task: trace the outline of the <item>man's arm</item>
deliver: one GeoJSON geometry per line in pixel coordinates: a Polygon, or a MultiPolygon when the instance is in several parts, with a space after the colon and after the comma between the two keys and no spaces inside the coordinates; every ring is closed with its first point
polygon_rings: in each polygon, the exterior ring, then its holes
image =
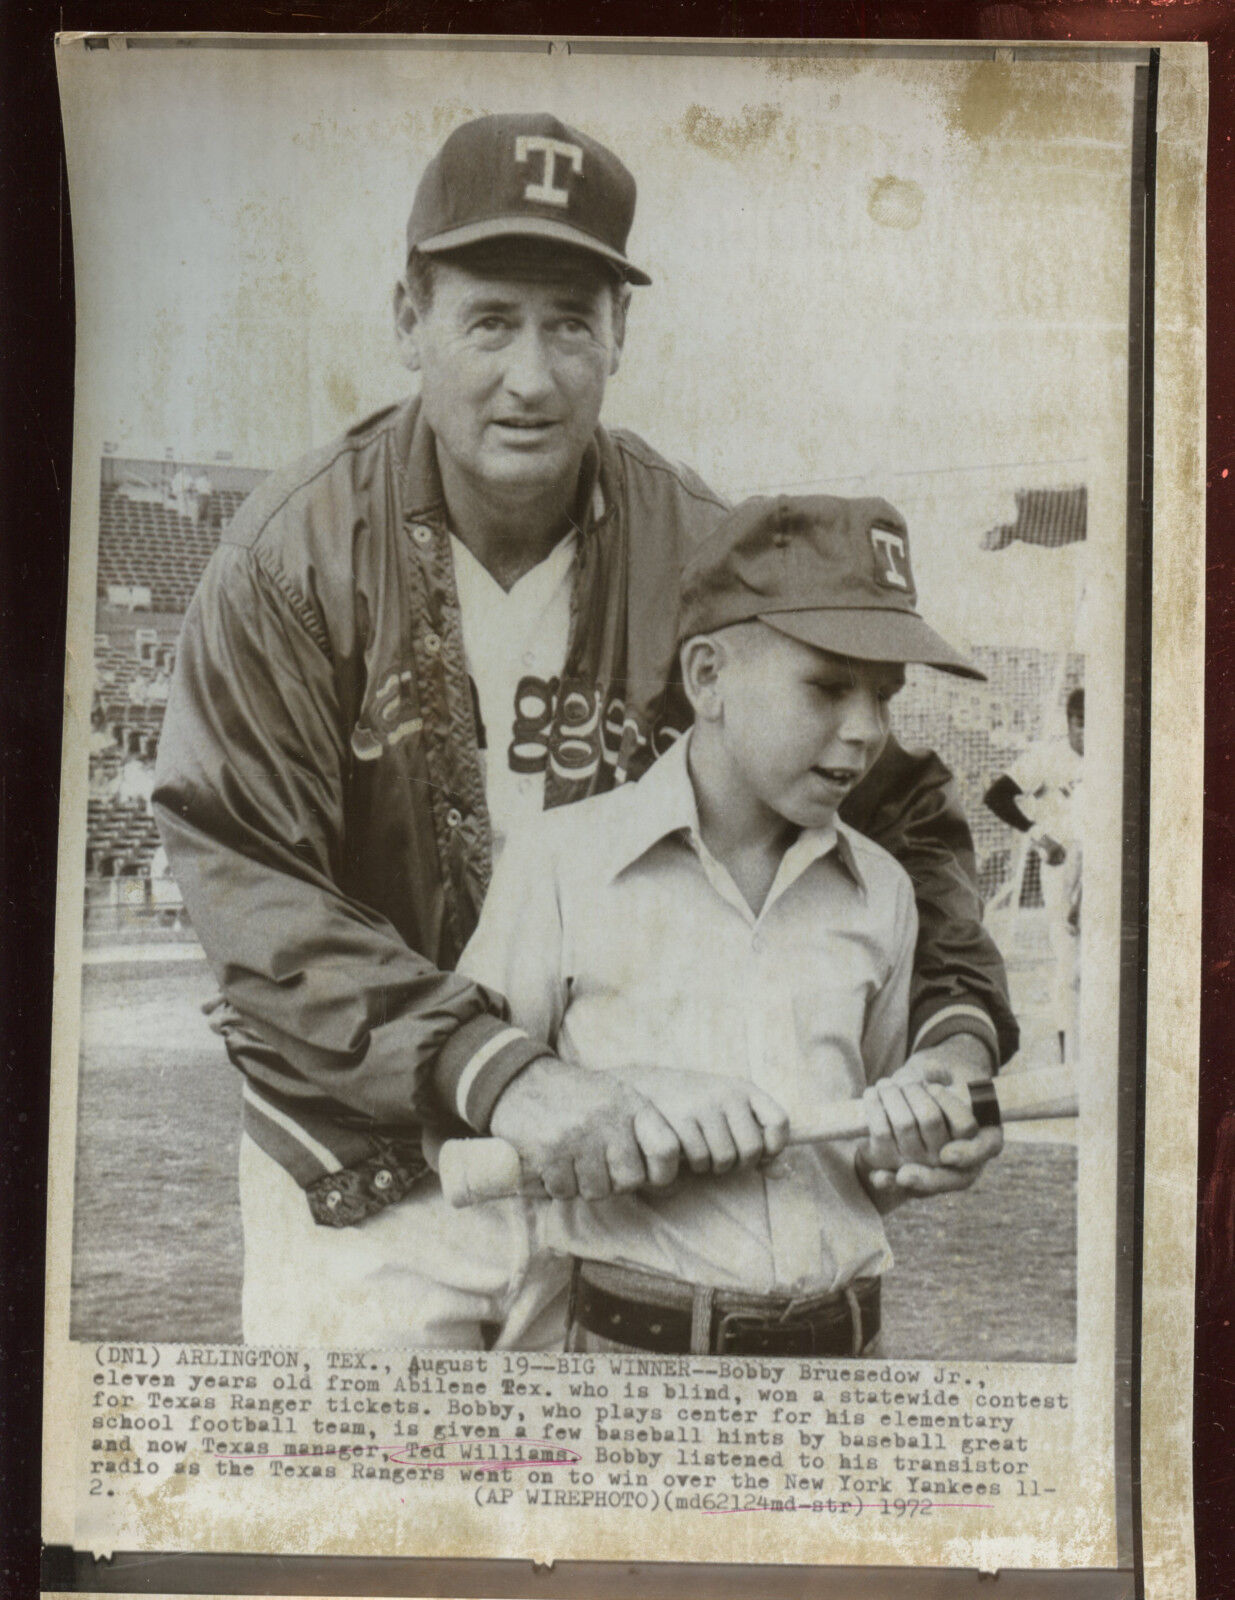
{"type": "Polygon", "coordinates": [[[328,641],[307,603],[247,550],[226,545],[215,557],[186,619],[160,752],[154,807],[189,913],[225,995],[262,1047],[244,1052],[244,1070],[278,1094],[326,1097],[356,1121],[413,1128],[463,1119],[484,1133],[499,1099],[503,1116],[492,1130],[534,1150],[538,1169],[566,1173],[561,1191],[597,1198],[647,1180],[635,1124],[647,1103],[613,1075],[587,1072],[554,1060],[542,1041],[510,1025],[503,997],[457,972],[443,972],[411,949],[387,920],[339,889],[346,849],[344,795],[348,755],[328,641]]]}
{"type": "Polygon", "coordinates": [[[1066,849],[1055,839],[1041,830],[1035,831],[1033,821],[1020,810],[1016,803],[1017,797],[1026,791],[1010,773],[1003,773],[990,785],[982,801],[997,818],[1020,832],[1030,834],[1031,842],[1044,854],[1048,865],[1060,865],[1066,858],[1066,849]]]}
{"type": "Polygon", "coordinates": [[[492,1093],[541,1048],[507,1025],[501,1001],[458,974],[442,972],[409,948],[389,922],[340,890],[338,881],[345,854],[344,793],[347,752],[328,640],[306,604],[249,550],[225,545],[214,558],[185,621],[160,749],[153,809],[192,921],[226,997],[268,1048],[246,1054],[245,1068],[258,1083],[281,1094],[312,1092],[379,1124],[412,1125],[441,1116],[431,1074],[441,1062],[461,1073],[482,1053],[492,1093]]]}
{"type": "Polygon", "coordinates": [[[912,879],[919,921],[910,996],[910,1057],[930,1051],[931,1060],[961,1068],[974,1061],[985,1061],[987,1073],[1008,1059],[1017,1049],[1020,1034],[1011,1010],[1003,961],[981,921],[972,839],[947,768],[933,752],[906,750],[892,739],[842,810],[845,819],[884,847],[900,862],[912,879]]]}
{"type": "Polygon", "coordinates": [[[999,820],[1021,832],[1029,832],[1033,821],[1023,813],[1016,804],[1017,797],[1024,793],[1019,784],[1008,773],[1001,773],[989,787],[983,797],[983,803],[999,820]]]}

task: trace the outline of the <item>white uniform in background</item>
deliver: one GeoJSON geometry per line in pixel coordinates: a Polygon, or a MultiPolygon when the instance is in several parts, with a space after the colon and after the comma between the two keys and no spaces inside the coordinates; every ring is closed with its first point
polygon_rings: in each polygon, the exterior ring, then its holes
{"type": "Polygon", "coordinates": [[[1033,821],[1033,835],[1047,834],[1067,851],[1063,862],[1053,867],[1040,854],[1040,871],[1054,964],[1051,1003],[1059,1030],[1064,1034],[1064,1059],[1070,1062],[1075,1058],[1080,976],[1080,932],[1082,855],[1080,790],[1084,758],[1074,750],[1066,736],[1032,745],[1007,771],[1022,792],[1017,798],[1017,807],[1033,821]]]}

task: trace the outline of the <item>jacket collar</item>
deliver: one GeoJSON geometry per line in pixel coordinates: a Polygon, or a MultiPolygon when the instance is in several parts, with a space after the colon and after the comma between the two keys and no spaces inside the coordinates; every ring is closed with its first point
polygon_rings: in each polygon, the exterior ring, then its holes
{"type": "MultiPolygon", "coordinates": [[[[413,396],[401,407],[395,422],[395,449],[400,468],[403,514],[407,520],[445,524],[447,519],[445,501],[436,459],[435,436],[422,411],[419,399],[413,396]]],[[[582,464],[575,516],[576,529],[583,535],[602,520],[614,496],[604,488],[602,463],[608,463],[612,448],[604,429],[599,429],[587,448],[582,464]]]]}
{"type": "MultiPolygon", "coordinates": [[[[682,837],[697,853],[706,851],[700,829],[697,805],[687,763],[689,730],[666,750],[639,781],[630,787],[626,806],[614,817],[606,852],[606,877],[610,882],[664,839],[676,835],[682,837]]],[[[838,819],[832,827],[803,829],[786,852],[786,863],[795,878],[815,861],[832,854],[864,894],[867,886],[854,849],[852,831],[838,819]]]]}

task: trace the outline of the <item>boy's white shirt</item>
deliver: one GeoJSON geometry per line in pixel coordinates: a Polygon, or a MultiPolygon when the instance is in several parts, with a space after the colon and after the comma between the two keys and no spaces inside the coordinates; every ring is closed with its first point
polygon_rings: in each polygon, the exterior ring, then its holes
{"type": "MultiPolygon", "coordinates": [[[[888,853],[843,824],[803,832],[786,853],[763,908],[755,916],[728,874],[702,843],[683,738],[638,783],[537,818],[507,850],[494,876],[476,932],[458,969],[506,995],[516,1024],[550,1044],[562,1058],[603,1071],[654,1064],[749,1078],[783,1104],[792,1121],[808,1119],[821,1102],[857,1097],[869,1083],[896,1070],[905,1059],[908,1002],[917,920],[910,879],[888,853]]],[[[681,1182],[670,1192],[549,1205],[541,1237],[553,1248],[721,1286],[803,1293],[844,1288],[854,1277],[881,1273],[892,1262],[881,1220],[853,1172],[851,1145],[790,1149],[768,1170],[681,1182]]]]}

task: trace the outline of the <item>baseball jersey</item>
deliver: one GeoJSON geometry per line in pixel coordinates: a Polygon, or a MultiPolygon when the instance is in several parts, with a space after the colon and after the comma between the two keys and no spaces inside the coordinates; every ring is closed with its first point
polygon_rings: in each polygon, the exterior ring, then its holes
{"type": "MultiPolygon", "coordinates": [[[[661,757],[640,782],[539,818],[505,854],[459,969],[508,996],[514,1021],[574,1063],[619,1073],[630,1064],[675,1067],[753,1080],[800,1121],[822,1103],[857,1097],[872,1082],[898,1069],[905,1057],[909,986],[917,921],[910,879],[886,852],[843,824],[802,832],[787,851],[758,916],[702,841],[687,762],[688,734],[661,757]]],[[[881,1219],[854,1172],[852,1143],[792,1147],[767,1169],[681,1182],[673,1189],[591,1202],[553,1202],[543,1235],[549,1247],[723,1287],[802,1293],[843,1289],[857,1276],[881,1273],[892,1261],[881,1219]]]]}
{"type": "Polygon", "coordinates": [[[543,757],[521,750],[516,726],[521,711],[551,701],[566,655],[578,536],[572,531],[541,561],[506,591],[454,533],[450,536],[466,663],[473,688],[479,750],[491,827],[493,860],[498,861],[511,828],[541,811],[544,801],[543,757]]]}

